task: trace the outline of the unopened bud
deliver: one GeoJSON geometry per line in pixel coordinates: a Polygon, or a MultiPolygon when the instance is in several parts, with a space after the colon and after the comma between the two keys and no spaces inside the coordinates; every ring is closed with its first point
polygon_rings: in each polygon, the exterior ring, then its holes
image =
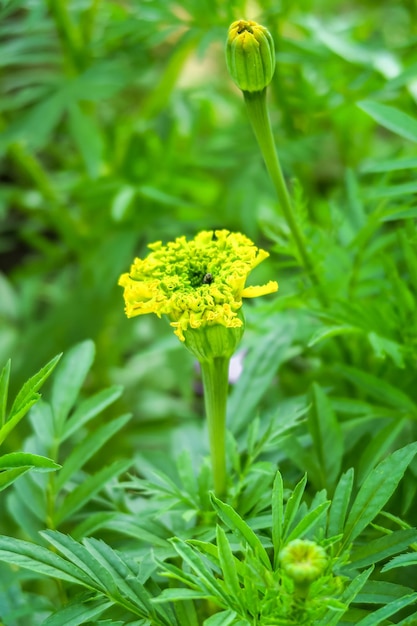
{"type": "Polygon", "coordinates": [[[253,92],[262,91],[271,82],[275,67],[275,54],[274,43],[271,35],[267,29],[253,21],[239,20],[232,23],[229,29],[226,47],[226,61],[229,72],[233,80],[242,91],[253,92]]]}
{"type": "Polygon", "coordinates": [[[280,553],[280,561],[282,568],[295,583],[302,584],[309,584],[324,574],[328,564],[328,558],[324,549],[313,541],[297,539],[290,542],[280,553]]]}

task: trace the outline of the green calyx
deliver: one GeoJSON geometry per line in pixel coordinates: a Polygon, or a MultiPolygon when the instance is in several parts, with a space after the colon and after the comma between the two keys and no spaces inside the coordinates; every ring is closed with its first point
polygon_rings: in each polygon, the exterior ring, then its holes
{"type": "Polygon", "coordinates": [[[321,546],[310,540],[297,539],[290,542],[280,553],[280,563],[282,568],[290,578],[292,578],[296,584],[301,584],[308,585],[323,575],[327,568],[329,562],[326,552],[321,546]]]}
{"type": "Polygon", "coordinates": [[[229,72],[233,80],[240,89],[245,92],[258,92],[264,90],[271,81],[275,70],[275,54],[274,43],[271,35],[267,29],[253,21],[239,20],[232,23],[229,29],[226,47],[226,61],[229,72]]]}
{"type": "Polygon", "coordinates": [[[226,359],[230,359],[236,350],[244,332],[244,321],[243,314],[240,310],[237,317],[242,323],[240,326],[232,327],[227,327],[221,324],[206,325],[198,328],[190,328],[184,331],[185,345],[200,363],[213,361],[220,358],[226,359]]]}

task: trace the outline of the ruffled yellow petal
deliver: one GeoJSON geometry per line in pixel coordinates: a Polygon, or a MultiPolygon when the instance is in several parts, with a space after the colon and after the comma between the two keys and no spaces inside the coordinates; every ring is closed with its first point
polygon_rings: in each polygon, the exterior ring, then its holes
{"type": "Polygon", "coordinates": [[[278,289],[278,283],[275,281],[269,281],[266,285],[260,286],[249,286],[245,288],[242,292],[242,297],[247,298],[251,298],[269,294],[276,292],[278,289]]]}
{"type": "Polygon", "coordinates": [[[184,342],[184,332],[188,329],[196,329],[206,326],[220,325],[230,328],[237,328],[243,325],[237,313],[242,305],[242,297],[254,297],[274,292],[278,289],[277,283],[273,281],[262,287],[245,287],[246,280],[252,269],[269,256],[267,252],[256,247],[250,239],[240,233],[230,233],[227,229],[212,231],[202,231],[193,239],[188,242],[184,236],[164,245],[159,241],[149,245],[151,251],[146,258],[134,260],[129,273],[122,274],[118,282],[124,289],[125,309],[128,317],[151,313],[168,316],[177,336],[184,342]]]}

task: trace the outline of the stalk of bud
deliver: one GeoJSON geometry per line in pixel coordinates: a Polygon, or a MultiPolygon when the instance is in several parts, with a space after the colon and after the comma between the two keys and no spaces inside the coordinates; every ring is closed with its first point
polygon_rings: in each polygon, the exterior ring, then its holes
{"type": "Polygon", "coordinates": [[[242,91],[251,93],[264,90],[271,81],[275,70],[275,54],[274,43],[271,35],[265,27],[253,21],[239,20],[232,23],[229,29],[226,47],[226,61],[229,72],[233,80],[242,91]]]}

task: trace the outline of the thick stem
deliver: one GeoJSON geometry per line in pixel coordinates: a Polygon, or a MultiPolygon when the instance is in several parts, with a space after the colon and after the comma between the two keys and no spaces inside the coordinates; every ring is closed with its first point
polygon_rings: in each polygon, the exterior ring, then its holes
{"type": "Polygon", "coordinates": [[[210,450],[211,455],[214,487],[216,495],[220,497],[224,496],[226,492],[227,475],[226,470],[226,446],[225,442],[226,426],[226,414],[228,383],[228,372],[230,359],[221,357],[208,361],[201,362],[201,367],[204,390],[204,397],[208,429],[210,450]]]}
{"type": "Polygon", "coordinates": [[[275,145],[267,106],[266,88],[260,92],[243,92],[244,97],[250,121],[270,177],[274,185],[282,211],[298,251],[301,264],[317,287],[320,298],[325,303],[326,298],[323,292],[312,261],[308,253],[303,234],[294,216],[290,197],[282,171],[275,145]]]}

